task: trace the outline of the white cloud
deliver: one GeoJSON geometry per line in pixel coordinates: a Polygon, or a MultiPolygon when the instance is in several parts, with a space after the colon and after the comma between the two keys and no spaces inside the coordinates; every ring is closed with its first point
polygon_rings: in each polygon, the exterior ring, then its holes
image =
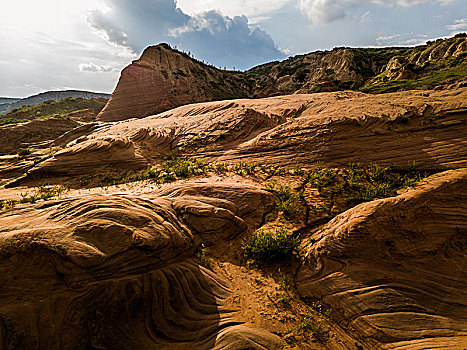
{"type": "Polygon", "coordinates": [[[450,34],[455,34],[459,32],[466,31],[467,29],[467,18],[461,18],[463,19],[458,19],[454,21],[454,24],[449,25],[445,26],[450,30],[454,32],[450,34]]]}
{"type": "Polygon", "coordinates": [[[224,17],[220,12],[214,11],[210,11],[193,15],[183,26],[169,29],[169,36],[178,37],[184,34],[194,32],[198,32],[206,30],[212,35],[223,30],[228,30],[232,25],[233,19],[228,17],[224,17]]]}
{"type": "Polygon", "coordinates": [[[376,41],[378,45],[385,45],[389,42],[393,42],[397,39],[401,37],[401,35],[399,34],[393,34],[395,35],[381,36],[376,38],[376,41]]]}
{"type": "Polygon", "coordinates": [[[100,65],[90,62],[92,63],[83,63],[79,64],[79,70],[82,72],[115,72],[119,71],[115,68],[109,65],[100,65]]]}
{"type": "Polygon", "coordinates": [[[104,39],[113,45],[132,50],[134,53],[138,53],[148,46],[162,42],[166,42],[183,50],[189,51],[199,59],[205,60],[218,66],[233,67],[244,69],[272,60],[276,60],[284,57],[283,53],[275,44],[271,37],[263,30],[257,27],[253,29],[246,16],[225,16],[218,11],[214,10],[188,15],[178,8],[175,0],[139,0],[136,7],[133,2],[126,0],[105,0],[110,10],[105,13],[100,10],[90,11],[88,17],[88,22],[95,31],[104,39]]]}
{"type": "Polygon", "coordinates": [[[258,23],[267,20],[271,14],[280,9],[287,4],[294,2],[294,0],[225,0],[221,1],[215,0],[176,0],[177,7],[181,9],[183,12],[193,16],[200,13],[213,10],[221,12],[224,15],[232,17],[244,15],[248,17],[250,23],[258,23]]]}
{"type": "Polygon", "coordinates": [[[392,7],[397,6],[408,7],[426,3],[445,5],[455,2],[457,0],[377,0],[298,0],[298,8],[311,20],[313,24],[324,24],[329,23],[349,17],[350,10],[361,7],[365,8],[372,5],[377,6],[381,6],[392,7]]]}
{"type": "Polygon", "coordinates": [[[396,34],[390,35],[377,37],[376,40],[377,45],[382,46],[411,46],[422,45],[426,43],[429,39],[427,39],[427,35],[423,34],[419,34],[415,35],[415,34],[411,32],[409,33],[400,34],[396,34]]]}
{"type": "MultiPolygon", "coordinates": [[[[0,95],[25,97],[42,91],[60,89],[72,86],[73,88],[94,91],[111,92],[114,87],[121,69],[130,62],[133,57],[121,47],[115,47],[102,40],[92,33],[86,21],[86,15],[84,11],[69,15],[59,12],[65,17],[56,21],[49,17],[50,22],[57,23],[55,27],[41,27],[42,18],[38,19],[39,23],[31,23],[26,26],[22,26],[22,18],[18,17],[19,24],[4,30],[0,24],[0,44],[1,60],[7,64],[0,64],[0,95]],[[79,69],[80,64],[91,62],[103,69],[107,66],[114,67],[113,71],[109,71],[105,74],[99,74],[94,78],[86,72],[93,68],[83,66],[79,69]],[[62,25],[62,19],[67,25],[62,25]]],[[[26,14],[26,18],[35,18],[26,14]]]]}

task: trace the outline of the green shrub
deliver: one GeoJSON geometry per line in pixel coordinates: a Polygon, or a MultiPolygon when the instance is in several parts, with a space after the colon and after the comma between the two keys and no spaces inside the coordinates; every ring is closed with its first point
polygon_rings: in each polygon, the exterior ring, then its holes
{"type": "Polygon", "coordinates": [[[244,168],[246,164],[247,163],[241,162],[239,162],[233,166],[233,172],[238,175],[243,175],[244,173],[244,168]]]}
{"type": "Polygon", "coordinates": [[[214,172],[218,175],[225,175],[229,170],[229,165],[228,163],[220,162],[214,164],[214,172]]]}
{"type": "Polygon", "coordinates": [[[282,263],[290,259],[297,251],[300,241],[299,237],[295,237],[289,234],[286,228],[282,227],[278,227],[272,230],[264,229],[257,230],[242,242],[242,249],[245,257],[248,261],[252,261],[256,263],[282,263]]]}
{"type": "Polygon", "coordinates": [[[197,261],[199,264],[200,265],[208,269],[212,270],[212,263],[209,257],[209,253],[207,248],[203,246],[199,248],[195,254],[195,257],[197,261]]]}
{"type": "Polygon", "coordinates": [[[276,181],[271,181],[264,184],[266,190],[276,193],[278,198],[276,201],[276,208],[280,211],[287,215],[291,215],[295,213],[297,209],[297,201],[300,195],[300,194],[294,191],[290,186],[281,184],[276,181]]]}
{"type": "Polygon", "coordinates": [[[336,174],[332,169],[323,168],[320,164],[316,169],[310,172],[307,176],[306,182],[308,182],[312,187],[317,188],[319,193],[321,194],[323,189],[331,184],[336,176],[336,174]]]}
{"type": "Polygon", "coordinates": [[[176,157],[172,156],[163,162],[153,167],[149,167],[141,171],[132,177],[128,177],[128,181],[124,182],[147,180],[145,179],[152,179],[158,183],[166,183],[187,178],[191,176],[203,175],[209,170],[211,169],[211,166],[202,160],[185,157],[176,157]]]}
{"type": "Polygon", "coordinates": [[[4,199],[0,200],[0,210],[8,209],[14,207],[17,203],[17,201],[11,199],[3,200],[4,199]]]}
{"type": "Polygon", "coordinates": [[[417,164],[412,164],[406,170],[400,169],[398,170],[391,166],[384,167],[376,164],[372,164],[367,167],[363,167],[358,164],[350,164],[348,172],[348,182],[351,190],[346,202],[356,204],[363,202],[370,201],[379,198],[384,198],[396,195],[398,189],[406,187],[411,187],[415,185],[424,178],[430,175],[430,172],[426,171],[423,172],[416,169],[417,164]]]}
{"type": "Polygon", "coordinates": [[[372,181],[384,181],[387,176],[390,169],[390,167],[384,167],[380,166],[377,164],[372,164],[367,168],[367,172],[372,181]]]}
{"type": "Polygon", "coordinates": [[[51,186],[47,187],[46,185],[41,185],[34,193],[30,195],[26,192],[26,194],[21,193],[21,197],[20,203],[34,203],[38,201],[38,200],[42,200],[46,201],[52,198],[60,196],[68,191],[68,187],[62,185],[58,186],[51,186]]]}
{"type": "Polygon", "coordinates": [[[307,339],[309,334],[315,340],[320,341],[324,341],[329,338],[329,334],[330,334],[328,326],[325,323],[323,319],[317,317],[317,318],[313,317],[310,311],[308,309],[307,312],[301,315],[300,320],[299,320],[295,331],[298,335],[305,336],[307,339]]]}
{"type": "Polygon", "coordinates": [[[22,149],[18,151],[18,155],[20,156],[24,156],[28,155],[32,153],[31,150],[27,149],[22,149]]]}

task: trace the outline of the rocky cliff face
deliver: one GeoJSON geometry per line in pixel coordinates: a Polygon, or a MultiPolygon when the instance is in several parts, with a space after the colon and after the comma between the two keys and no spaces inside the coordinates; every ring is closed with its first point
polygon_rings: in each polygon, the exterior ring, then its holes
{"type": "Polygon", "coordinates": [[[143,53],[140,59],[135,61],[123,70],[117,86],[108,104],[100,114],[98,118],[102,121],[111,121],[122,120],[137,117],[143,117],[161,112],[181,105],[198,102],[236,98],[247,96],[247,90],[242,81],[239,73],[223,71],[207,65],[193,59],[186,54],[172,49],[166,44],[148,47],[143,53]]]}
{"type": "Polygon", "coordinates": [[[298,92],[303,93],[333,91],[348,89],[356,89],[363,85],[368,79],[378,74],[387,62],[389,57],[401,53],[404,49],[365,49],[337,48],[330,51],[320,51],[298,56],[292,57],[282,62],[275,62],[260,66],[247,71],[245,75],[250,81],[254,95],[264,97],[273,94],[279,95],[298,92]]]}
{"type": "Polygon", "coordinates": [[[315,237],[316,243],[310,245],[308,253],[308,263],[301,268],[297,276],[298,289],[302,296],[319,298],[325,302],[333,305],[334,317],[348,329],[353,329],[365,337],[374,340],[374,348],[395,349],[461,349],[465,341],[467,298],[465,286],[466,277],[465,268],[465,192],[466,171],[462,169],[441,174],[428,180],[423,186],[395,197],[362,204],[336,217],[315,237]]]}
{"type": "Polygon", "coordinates": [[[405,89],[434,88],[441,85],[465,82],[467,74],[467,36],[460,34],[452,38],[444,40],[439,39],[426,45],[416,47],[401,54],[393,56],[378,75],[366,82],[362,90],[368,92],[387,92],[405,89]]]}
{"type": "Polygon", "coordinates": [[[141,58],[123,70],[118,84],[108,104],[98,118],[102,121],[113,121],[152,115],[184,104],[245,97],[266,97],[296,93],[326,92],[349,89],[356,90],[362,89],[366,92],[391,92],[400,90],[433,88],[439,85],[465,81],[467,63],[466,59],[467,45],[466,36],[459,35],[453,38],[441,40],[413,48],[337,48],[330,51],[320,51],[293,57],[281,62],[274,62],[262,65],[242,73],[222,70],[209,66],[163,44],[147,48],[141,58]]]}

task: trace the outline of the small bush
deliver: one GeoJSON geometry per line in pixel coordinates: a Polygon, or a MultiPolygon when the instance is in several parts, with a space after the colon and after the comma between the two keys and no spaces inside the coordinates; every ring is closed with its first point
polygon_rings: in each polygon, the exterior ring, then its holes
{"type": "Polygon", "coordinates": [[[248,164],[249,163],[245,164],[244,165],[244,169],[247,175],[254,175],[256,172],[258,165],[257,167],[256,163],[252,163],[248,164]]]}
{"type": "Polygon", "coordinates": [[[298,193],[291,188],[290,186],[281,184],[276,181],[265,182],[264,189],[276,193],[278,197],[276,201],[276,208],[280,211],[284,212],[284,214],[289,215],[293,215],[297,210],[297,206],[298,206],[297,202],[299,197],[301,193],[298,193]]]}
{"type": "Polygon", "coordinates": [[[18,151],[18,155],[20,156],[24,156],[28,155],[32,153],[31,150],[27,149],[22,149],[18,151]]]}
{"type": "Polygon", "coordinates": [[[321,194],[324,188],[331,184],[336,176],[336,174],[332,169],[323,168],[320,164],[316,169],[310,172],[307,176],[306,180],[312,187],[317,188],[319,193],[321,194]]]}
{"type": "Polygon", "coordinates": [[[196,259],[199,264],[200,265],[208,269],[212,270],[212,264],[210,259],[209,258],[209,253],[207,248],[203,246],[195,253],[195,255],[196,259]]]}
{"type": "Polygon", "coordinates": [[[390,169],[390,167],[384,167],[380,166],[377,164],[372,164],[368,167],[367,172],[372,181],[384,181],[384,180],[387,176],[390,169]]]}
{"type": "Polygon", "coordinates": [[[11,200],[11,199],[9,200],[0,200],[0,210],[5,210],[14,207],[17,203],[17,201],[15,200],[11,200]]]}
{"type": "Polygon", "coordinates": [[[300,241],[299,237],[295,237],[289,234],[287,230],[283,227],[278,227],[273,230],[259,229],[242,242],[242,249],[246,259],[258,263],[281,263],[290,259],[297,251],[300,241]]]}
{"type": "Polygon", "coordinates": [[[158,183],[166,183],[193,176],[204,175],[210,169],[210,165],[199,159],[194,159],[186,157],[174,157],[172,156],[160,164],[153,167],[149,167],[141,171],[132,177],[128,177],[128,181],[124,182],[137,181],[151,179],[158,183]]]}
{"type": "Polygon", "coordinates": [[[304,314],[302,314],[296,328],[296,333],[305,337],[308,338],[308,335],[311,335],[312,339],[319,341],[324,341],[328,339],[330,333],[328,328],[324,321],[320,318],[314,318],[311,313],[308,311],[304,314]]]}
{"type": "Polygon", "coordinates": [[[219,163],[215,163],[214,166],[214,172],[218,175],[225,175],[229,170],[229,164],[227,163],[221,162],[219,163]]]}
{"type": "Polygon", "coordinates": [[[244,173],[244,169],[246,165],[246,163],[242,162],[238,162],[240,163],[235,164],[232,169],[235,174],[239,175],[243,175],[244,173]]]}

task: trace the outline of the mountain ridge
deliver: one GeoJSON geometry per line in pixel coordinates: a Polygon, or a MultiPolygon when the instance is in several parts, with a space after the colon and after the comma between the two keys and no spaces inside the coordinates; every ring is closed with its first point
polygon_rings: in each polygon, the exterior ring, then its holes
{"type": "MultiPolygon", "coordinates": [[[[24,98],[13,98],[14,102],[10,103],[4,103],[0,104],[0,116],[4,115],[13,110],[21,107],[27,105],[34,105],[42,103],[48,100],[58,101],[59,100],[68,97],[77,98],[79,97],[87,99],[96,98],[109,98],[111,94],[102,93],[80,90],[56,90],[52,91],[48,91],[44,92],[24,98]]],[[[0,100],[6,99],[8,98],[0,98],[0,100]]]]}
{"type": "Polygon", "coordinates": [[[108,103],[97,118],[102,121],[113,121],[144,117],[162,112],[185,104],[237,98],[256,98],[301,93],[326,92],[344,90],[354,90],[372,93],[392,92],[413,89],[432,89],[439,85],[464,83],[467,75],[467,35],[459,34],[451,38],[438,40],[416,47],[364,48],[339,47],[329,51],[318,51],[260,65],[244,72],[219,69],[196,59],[185,53],[172,48],[167,44],[160,44],[146,48],[142,55],[123,70],[117,86],[108,103]]]}

